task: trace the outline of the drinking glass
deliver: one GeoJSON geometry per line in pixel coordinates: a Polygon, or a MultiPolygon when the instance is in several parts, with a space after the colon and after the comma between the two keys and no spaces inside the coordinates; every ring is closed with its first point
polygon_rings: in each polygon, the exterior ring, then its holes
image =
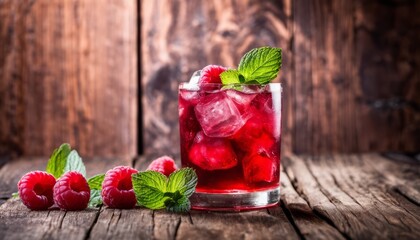
{"type": "Polygon", "coordinates": [[[187,83],[180,83],[179,88],[179,123],[182,166],[195,169],[198,179],[196,191],[190,199],[192,209],[237,211],[263,208],[276,205],[280,197],[280,163],[281,141],[281,93],[282,89],[280,83],[272,83],[264,85],[241,84],[227,85],[209,83],[205,84],[187,83]]]}

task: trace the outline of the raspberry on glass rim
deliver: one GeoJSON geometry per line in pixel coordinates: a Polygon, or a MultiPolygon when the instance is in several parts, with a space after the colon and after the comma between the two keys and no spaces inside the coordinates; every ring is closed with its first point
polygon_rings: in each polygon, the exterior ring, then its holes
{"type": "Polygon", "coordinates": [[[227,70],[227,68],[222,66],[214,65],[208,65],[201,70],[201,73],[200,84],[205,83],[217,83],[221,84],[222,83],[221,81],[220,74],[225,71],[227,70]]]}

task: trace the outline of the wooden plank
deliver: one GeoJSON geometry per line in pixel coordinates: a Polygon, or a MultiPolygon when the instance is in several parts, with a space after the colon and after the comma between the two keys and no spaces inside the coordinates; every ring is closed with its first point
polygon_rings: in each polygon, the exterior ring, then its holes
{"type": "Polygon", "coordinates": [[[15,160],[8,163],[0,169],[0,183],[1,181],[0,190],[0,198],[6,199],[10,197],[12,193],[17,192],[17,184],[21,177],[26,173],[30,171],[37,170],[45,170],[46,165],[49,158],[21,158],[15,160]]]}
{"type": "Polygon", "coordinates": [[[358,69],[358,78],[360,82],[360,105],[357,109],[360,115],[357,121],[363,124],[363,128],[358,131],[362,133],[368,129],[368,134],[360,135],[359,141],[362,150],[376,151],[380,152],[387,151],[394,151],[417,152],[420,148],[420,96],[416,93],[420,92],[420,74],[418,70],[420,66],[420,52],[418,28],[420,21],[417,16],[420,11],[420,1],[389,2],[379,1],[368,1],[359,0],[354,2],[355,20],[355,29],[354,40],[357,46],[355,50],[356,57],[354,62],[358,69]]]}
{"type": "Polygon", "coordinates": [[[177,231],[182,219],[189,219],[188,214],[178,214],[165,212],[164,210],[154,211],[147,209],[139,208],[127,210],[110,209],[106,208],[101,210],[99,217],[92,230],[91,235],[91,239],[114,239],[118,238],[125,239],[175,239],[177,236],[177,231]]]}
{"type": "Polygon", "coordinates": [[[177,2],[166,0],[157,1],[153,0],[141,1],[141,52],[142,70],[141,68],[144,135],[145,154],[151,154],[179,156],[178,107],[178,100],[177,91],[179,82],[188,81],[193,72],[209,64],[216,64],[234,67],[238,64],[241,56],[252,48],[264,45],[269,45],[285,48],[284,55],[286,71],[282,78],[282,82],[288,77],[291,61],[291,52],[286,50],[290,44],[290,36],[287,29],[290,16],[291,5],[289,0],[284,0],[275,2],[267,1],[207,1],[177,2]]]}
{"type": "Polygon", "coordinates": [[[106,2],[81,0],[73,1],[49,0],[24,1],[19,0],[0,1],[0,97],[0,146],[0,156],[4,153],[32,156],[49,155],[50,151],[63,142],[68,142],[78,149],[83,156],[100,156],[104,157],[121,156],[136,156],[137,142],[137,19],[136,0],[123,1],[115,0],[106,2]]]}
{"type": "Polygon", "coordinates": [[[363,160],[368,164],[379,174],[389,182],[393,189],[407,198],[414,203],[420,206],[420,164],[414,160],[404,161],[398,161],[398,162],[386,159],[385,158],[375,154],[365,155],[363,160]],[[389,169],[398,169],[398,171],[393,171],[389,172],[389,169]]]}
{"type": "Polygon", "coordinates": [[[91,226],[95,221],[95,217],[98,213],[98,209],[92,209],[76,212],[67,212],[58,210],[42,211],[30,211],[17,199],[12,199],[0,206],[0,231],[2,234],[2,239],[61,239],[65,238],[78,239],[84,239],[91,226]]]}
{"type": "Polygon", "coordinates": [[[353,1],[306,1],[296,0],[294,4],[294,25],[293,29],[294,45],[294,77],[292,81],[295,85],[293,95],[293,110],[294,122],[293,149],[295,153],[347,152],[358,151],[360,147],[357,142],[359,134],[356,118],[357,118],[358,79],[356,73],[357,69],[354,65],[354,50],[355,46],[353,42],[354,29],[353,14],[353,1]]]}
{"type": "MultiPolygon", "coordinates": [[[[390,168],[382,169],[381,175],[373,166],[389,160],[378,157],[371,159],[372,155],[357,156],[359,155],[343,156],[334,155],[323,157],[298,157],[294,156],[282,159],[285,169],[294,186],[317,214],[331,222],[344,236],[351,238],[369,238],[373,236],[380,236],[384,238],[397,238],[418,239],[420,234],[420,207],[397,194],[394,190],[394,185],[385,177],[391,172],[401,172],[400,164],[395,164],[390,168]]],[[[418,171],[419,166],[410,165],[418,171]]]]}
{"type": "Polygon", "coordinates": [[[108,209],[106,208],[101,210],[100,214],[95,224],[92,229],[91,235],[90,235],[92,239],[150,239],[153,233],[153,211],[149,210],[141,209],[121,210],[117,209],[108,209]]]}
{"type": "Polygon", "coordinates": [[[191,221],[182,221],[179,227],[177,238],[180,239],[194,238],[199,239],[281,239],[297,239],[299,238],[296,232],[281,209],[280,209],[276,215],[271,215],[265,210],[236,213],[208,212],[203,212],[193,211],[190,213],[191,221]]]}
{"type": "MultiPolygon", "coordinates": [[[[292,220],[297,227],[300,234],[306,239],[346,239],[338,230],[316,215],[308,204],[296,191],[290,181],[288,175],[283,170],[281,173],[281,180],[282,184],[281,193],[281,201],[283,205],[290,213],[293,219],[292,220]]],[[[275,215],[279,213],[280,208],[274,208],[270,209],[270,213],[275,215]]]]}
{"type": "Polygon", "coordinates": [[[382,1],[369,1],[369,5],[363,1],[298,1],[293,1],[293,55],[294,59],[292,96],[293,106],[291,113],[293,125],[292,147],[295,153],[311,153],[385,151],[395,150],[404,151],[417,151],[420,147],[420,110],[420,98],[414,92],[420,92],[420,76],[415,70],[420,66],[420,48],[418,44],[420,37],[416,32],[419,21],[415,16],[420,10],[420,3],[415,1],[386,3],[382,1]]]}

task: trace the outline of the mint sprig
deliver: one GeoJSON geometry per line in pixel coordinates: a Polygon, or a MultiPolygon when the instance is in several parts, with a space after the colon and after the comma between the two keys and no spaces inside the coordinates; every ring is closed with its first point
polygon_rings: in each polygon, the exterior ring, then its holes
{"type": "Polygon", "coordinates": [[[98,207],[102,205],[103,203],[102,197],[101,196],[102,184],[105,177],[105,174],[99,174],[92,177],[87,180],[89,186],[91,190],[90,191],[90,198],[88,206],[91,207],[98,207]]]}
{"type": "Polygon", "coordinates": [[[64,169],[64,173],[71,171],[76,171],[80,173],[86,178],[86,169],[84,164],[83,163],[82,158],[81,158],[76,150],[72,150],[68,156],[67,159],[66,164],[64,169]]]}
{"type": "Polygon", "coordinates": [[[65,173],[71,171],[76,171],[80,173],[86,178],[86,169],[81,157],[79,155],[76,150],[71,150],[69,143],[64,143],[58,148],[54,150],[47,164],[46,172],[51,174],[57,179],[61,177],[65,173]]]}
{"type": "Polygon", "coordinates": [[[98,174],[88,179],[87,181],[90,188],[91,189],[98,190],[102,190],[102,183],[105,177],[105,174],[98,174]]]}
{"type": "Polygon", "coordinates": [[[71,148],[69,144],[65,143],[58,148],[54,150],[47,164],[46,171],[47,172],[51,174],[56,178],[58,178],[62,175],[63,175],[65,167],[67,162],[67,158],[71,151],[71,148]]]}
{"type": "Polygon", "coordinates": [[[161,209],[165,208],[169,211],[178,212],[187,212],[190,208],[189,197],[194,193],[197,182],[197,176],[194,170],[190,168],[183,168],[176,171],[169,176],[169,178],[159,172],[151,171],[140,172],[132,175],[133,188],[139,205],[152,209],[161,209]]]}
{"type": "Polygon", "coordinates": [[[282,61],[282,49],[278,48],[268,47],[262,47],[253,49],[245,54],[240,61],[239,65],[237,70],[232,69],[224,72],[220,75],[221,80],[223,84],[237,84],[241,83],[250,84],[266,84],[277,77],[279,71],[281,67],[282,61]]]}

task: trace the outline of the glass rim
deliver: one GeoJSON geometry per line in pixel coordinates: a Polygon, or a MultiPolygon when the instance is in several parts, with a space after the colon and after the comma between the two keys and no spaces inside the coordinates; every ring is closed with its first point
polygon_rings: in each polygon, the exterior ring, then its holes
{"type": "Polygon", "coordinates": [[[204,87],[224,88],[222,87],[232,88],[244,86],[253,87],[263,87],[270,86],[270,89],[275,90],[279,89],[282,90],[282,83],[278,82],[274,83],[260,84],[256,84],[236,83],[231,84],[213,83],[198,83],[180,82],[179,85],[179,89],[195,89],[197,90],[204,87]]]}

